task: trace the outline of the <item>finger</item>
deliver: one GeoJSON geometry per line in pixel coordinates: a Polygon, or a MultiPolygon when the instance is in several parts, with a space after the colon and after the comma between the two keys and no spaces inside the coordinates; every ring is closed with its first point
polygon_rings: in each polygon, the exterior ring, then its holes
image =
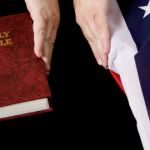
{"type": "Polygon", "coordinates": [[[99,54],[101,61],[102,59],[102,64],[105,69],[107,69],[108,63],[108,53],[109,49],[108,46],[106,50],[106,46],[105,48],[104,45],[105,44],[107,45],[105,46],[109,45],[107,44],[107,40],[103,39],[99,38],[101,39],[97,39],[96,43],[97,51],[100,51],[100,54],[99,54]],[[107,50],[107,52],[105,51],[107,50]]]}
{"type": "Polygon", "coordinates": [[[103,65],[103,63],[100,57],[99,51],[98,51],[96,46],[94,42],[89,42],[89,44],[91,48],[93,53],[96,60],[99,65],[103,65]]]}
{"type": "Polygon", "coordinates": [[[41,17],[36,17],[38,18],[34,18],[33,23],[34,38],[34,51],[37,57],[42,57],[43,49],[43,43],[46,30],[46,20],[41,17]]]}
{"type": "Polygon", "coordinates": [[[97,37],[97,48],[101,53],[100,58],[101,58],[103,62],[103,65],[106,69],[108,65],[108,56],[110,49],[110,44],[109,33],[106,32],[108,32],[108,28],[107,30],[104,26],[104,28],[99,29],[99,33],[100,35],[101,36],[97,37]]]}
{"type": "Polygon", "coordinates": [[[108,54],[110,50],[110,30],[107,22],[106,22],[104,27],[101,29],[100,28],[101,33],[100,36],[103,49],[103,52],[106,54],[108,54]]]}
{"type": "Polygon", "coordinates": [[[50,21],[47,23],[46,30],[46,32],[44,41],[43,45],[44,43],[43,48],[43,54],[42,58],[46,66],[46,69],[49,70],[50,70],[50,66],[52,57],[52,54],[53,50],[56,37],[57,31],[57,27],[54,27],[53,23],[50,21]]]}
{"type": "MultiPolygon", "coordinates": [[[[96,34],[95,27],[94,23],[91,23],[91,27],[89,23],[87,23],[81,26],[81,28],[83,33],[89,44],[91,48],[95,58],[96,58],[97,63],[100,65],[104,64],[103,63],[100,56],[101,54],[97,47],[96,42],[96,34]]],[[[92,22],[94,21],[89,21],[92,22]]]]}
{"type": "Polygon", "coordinates": [[[89,19],[85,19],[81,21],[79,22],[81,23],[78,23],[81,28],[82,31],[85,37],[88,42],[94,41],[96,37],[95,25],[94,25],[92,17],[87,18],[89,19]]]}
{"type": "Polygon", "coordinates": [[[95,19],[97,31],[98,34],[97,39],[97,47],[102,54],[101,55],[101,59],[103,60],[103,64],[105,68],[107,67],[108,63],[108,54],[110,50],[110,32],[108,24],[108,20],[107,19],[108,17],[104,15],[102,16],[99,15],[95,16],[95,19]]]}
{"type": "MultiPolygon", "coordinates": [[[[108,54],[109,46],[107,42],[109,41],[105,39],[107,38],[106,37],[104,34],[104,37],[106,38],[102,39],[101,43],[101,47],[99,47],[99,44],[97,45],[98,44],[96,43],[100,43],[96,41],[98,41],[99,37],[98,33],[99,35],[99,33],[94,19],[94,17],[92,21],[90,21],[90,23],[88,25],[89,29],[93,34],[95,38],[95,39],[93,43],[91,41],[90,44],[92,48],[92,50],[97,61],[99,65],[102,65],[106,70],[107,68],[108,62],[108,58],[107,54],[108,54]],[[107,45],[108,47],[106,47],[107,45]]],[[[102,32],[103,34],[103,29],[102,32]]]]}
{"type": "Polygon", "coordinates": [[[97,28],[95,22],[94,17],[91,17],[91,19],[87,21],[87,23],[86,24],[90,34],[91,34],[94,39],[98,38],[97,37],[97,28]]]}
{"type": "MultiPolygon", "coordinates": [[[[97,51],[100,51],[100,56],[99,54],[100,60],[102,61],[102,65],[106,70],[108,67],[108,55],[103,52],[103,48],[101,48],[102,43],[100,46],[100,44],[96,44],[97,48],[97,51]]],[[[97,40],[97,43],[100,43],[102,41],[98,42],[97,40]]]]}

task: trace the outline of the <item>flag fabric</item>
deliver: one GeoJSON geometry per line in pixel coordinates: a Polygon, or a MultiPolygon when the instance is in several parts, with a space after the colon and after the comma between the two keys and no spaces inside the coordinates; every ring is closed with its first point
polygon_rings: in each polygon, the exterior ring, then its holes
{"type": "Polygon", "coordinates": [[[110,0],[111,5],[110,6],[110,13],[109,17],[111,32],[111,49],[109,55],[109,68],[111,71],[117,82],[126,94],[130,107],[135,118],[137,122],[137,127],[144,149],[145,150],[150,150],[150,0],[130,0],[126,11],[122,11],[123,7],[118,5],[119,0],[118,1],[114,0],[110,0]]]}

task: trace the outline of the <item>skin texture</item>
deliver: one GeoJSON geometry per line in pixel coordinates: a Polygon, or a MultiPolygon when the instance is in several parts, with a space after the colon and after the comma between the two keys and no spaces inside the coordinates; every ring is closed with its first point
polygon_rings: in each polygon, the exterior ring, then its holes
{"type": "MultiPolygon", "coordinates": [[[[73,0],[76,17],[77,24],[80,26],[83,33],[85,37],[90,45],[98,64],[103,66],[103,67],[107,69],[108,63],[108,56],[110,49],[110,33],[108,21],[109,5],[109,0],[73,0]]],[[[34,41],[34,51],[37,57],[41,57],[44,61],[46,66],[47,71],[49,73],[52,54],[53,49],[60,20],[60,14],[59,9],[58,0],[25,0],[28,10],[30,13],[33,21],[34,41]]]]}
{"type": "Polygon", "coordinates": [[[107,69],[108,63],[108,56],[110,49],[110,33],[108,21],[109,5],[109,0],[74,0],[74,6],[76,17],[77,24],[80,26],[83,33],[85,37],[90,45],[94,55],[99,65],[101,65],[105,68],[107,69]]]}
{"type": "Polygon", "coordinates": [[[29,12],[33,21],[34,40],[34,51],[37,57],[41,57],[45,63],[47,74],[49,73],[52,55],[52,53],[55,41],[58,28],[60,20],[60,16],[58,0],[25,0],[26,5],[29,12]]]}

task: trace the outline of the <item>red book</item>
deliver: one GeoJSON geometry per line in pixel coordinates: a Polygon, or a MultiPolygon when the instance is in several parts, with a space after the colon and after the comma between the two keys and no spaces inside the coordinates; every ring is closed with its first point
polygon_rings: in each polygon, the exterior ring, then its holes
{"type": "Polygon", "coordinates": [[[0,20],[0,120],[21,116],[38,113],[47,111],[51,111],[52,109],[50,105],[50,99],[51,95],[50,90],[47,79],[46,71],[44,63],[41,58],[37,58],[34,53],[33,46],[34,48],[32,24],[32,21],[28,13],[22,13],[24,14],[19,14],[1,17],[0,20]]]}

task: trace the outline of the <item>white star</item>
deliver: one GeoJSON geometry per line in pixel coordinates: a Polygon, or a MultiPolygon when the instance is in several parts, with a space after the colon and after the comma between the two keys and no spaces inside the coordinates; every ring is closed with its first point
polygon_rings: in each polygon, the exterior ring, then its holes
{"type": "Polygon", "coordinates": [[[147,17],[150,13],[150,0],[147,6],[138,7],[141,9],[145,11],[144,17],[143,18],[147,17]]]}

